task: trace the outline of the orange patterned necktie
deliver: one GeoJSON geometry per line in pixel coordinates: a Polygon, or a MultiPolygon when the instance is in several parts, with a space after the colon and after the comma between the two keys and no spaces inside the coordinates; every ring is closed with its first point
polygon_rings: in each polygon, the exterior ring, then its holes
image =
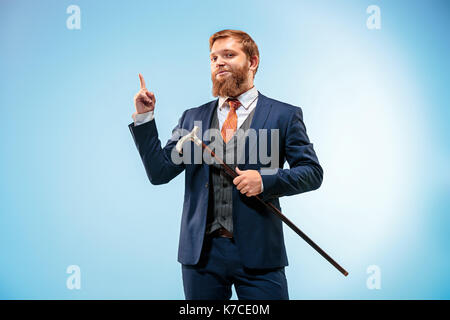
{"type": "Polygon", "coordinates": [[[236,110],[241,104],[238,99],[234,99],[230,98],[227,101],[230,107],[227,117],[222,126],[221,132],[223,140],[226,143],[230,140],[234,133],[237,129],[237,118],[236,110]]]}

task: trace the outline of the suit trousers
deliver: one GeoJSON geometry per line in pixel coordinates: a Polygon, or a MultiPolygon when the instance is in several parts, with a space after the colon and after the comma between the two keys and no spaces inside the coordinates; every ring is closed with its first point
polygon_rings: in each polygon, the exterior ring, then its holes
{"type": "Polygon", "coordinates": [[[281,267],[268,269],[249,269],[243,266],[240,260],[238,249],[233,238],[219,237],[210,237],[206,236],[204,242],[200,259],[196,265],[186,265],[182,264],[182,274],[184,290],[186,300],[229,300],[232,295],[232,286],[233,284],[239,300],[289,300],[287,281],[285,274],[285,268],[281,267]]]}

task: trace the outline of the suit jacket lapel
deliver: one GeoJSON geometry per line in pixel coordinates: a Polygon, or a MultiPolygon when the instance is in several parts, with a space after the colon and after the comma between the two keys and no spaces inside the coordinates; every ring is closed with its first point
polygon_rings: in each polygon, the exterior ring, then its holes
{"type": "Polygon", "coordinates": [[[268,98],[260,93],[258,92],[258,100],[257,104],[255,108],[255,113],[252,120],[251,127],[253,129],[257,130],[263,128],[270,112],[271,108],[271,104],[268,98]]]}
{"type": "MultiPolygon", "coordinates": [[[[249,130],[254,130],[257,136],[259,135],[259,129],[265,128],[264,126],[270,113],[272,106],[269,99],[258,91],[258,99],[251,125],[249,130]]],[[[245,139],[245,164],[248,164],[249,158],[250,153],[257,152],[257,145],[253,144],[249,147],[249,141],[248,134],[245,139]]],[[[258,140],[259,142],[259,137],[258,140]]]]}
{"type": "Polygon", "coordinates": [[[213,101],[209,103],[209,104],[206,108],[205,112],[203,112],[201,116],[202,128],[201,127],[202,133],[202,137],[198,137],[201,138],[206,145],[210,142],[210,138],[208,130],[210,127],[213,115],[213,112],[217,109],[215,108],[218,103],[219,99],[217,99],[213,101]]]}
{"type": "MultiPolygon", "coordinates": [[[[207,145],[211,142],[210,141],[209,131],[213,115],[213,112],[217,109],[215,108],[218,103],[219,99],[217,99],[212,101],[206,106],[206,110],[201,114],[201,122],[202,126],[201,131],[201,136],[198,137],[207,145]]],[[[202,160],[202,170],[204,174],[204,179],[209,182],[210,167],[207,163],[202,160]]]]}

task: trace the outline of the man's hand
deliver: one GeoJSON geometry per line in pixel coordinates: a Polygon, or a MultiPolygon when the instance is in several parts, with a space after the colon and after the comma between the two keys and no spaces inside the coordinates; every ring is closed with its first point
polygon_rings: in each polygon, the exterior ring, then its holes
{"type": "Polygon", "coordinates": [[[262,179],[260,173],[256,170],[245,170],[241,171],[237,166],[235,171],[240,175],[232,180],[235,185],[236,185],[238,190],[243,194],[249,197],[260,194],[261,190],[262,179]]]}
{"type": "Polygon", "coordinates": [[[133,115],[133,119],[135,115],[135,114],[139,114],[148,112],[154,110],[156,102],[156,99],[153,93],[148,91],[146,88],[145,80],[141,74],[139,74],[140,84],[140,88],[139,92],[135,95],[134,100],[136,111],[133,115]]]}

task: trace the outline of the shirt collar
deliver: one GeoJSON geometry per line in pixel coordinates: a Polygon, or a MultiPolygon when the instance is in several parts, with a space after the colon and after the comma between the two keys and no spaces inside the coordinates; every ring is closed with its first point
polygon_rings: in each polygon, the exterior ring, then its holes
{"type": "MultiPolygon", "coordinates": [[[[248,90],[237,97],[237,98],[241,104],[245,109],[248,109],[251,104],[256,98],[258,96],[258,92],[255,86],[254,86],[248,90]]],[[[225,108],[223,107],[227,106],[229,105],[225,103],[228,98],[227,96],[219,96],[219,103],[218,105],[220,109],[225,108]]]]}

